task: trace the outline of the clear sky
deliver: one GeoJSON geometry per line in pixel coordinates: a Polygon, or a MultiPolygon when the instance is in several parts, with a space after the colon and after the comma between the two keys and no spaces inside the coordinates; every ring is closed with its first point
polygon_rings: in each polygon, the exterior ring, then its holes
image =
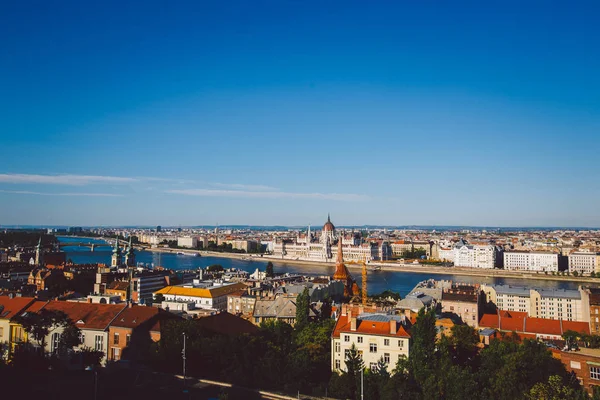
{"type": "Polygon", "coordinates": [[[89,225],[322,224],[330,211],[334,224],[546,226],[600,226],[600,26],[600,2],[509,1],[505,2],[415,1],[254,1],[34,2],[26,1],[3,2],[0,16],[0,224],[89,225]]]}

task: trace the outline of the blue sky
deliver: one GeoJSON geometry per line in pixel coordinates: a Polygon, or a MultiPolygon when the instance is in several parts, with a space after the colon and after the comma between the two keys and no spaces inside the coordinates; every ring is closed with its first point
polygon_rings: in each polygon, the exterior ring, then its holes
{"type": "Polygon", "coordinates": [[[600,28],[595,18],[600,10],[597,2],[465,2],[302,2],[298,1],[244,2],[65,2],[21,2],[3,3],[0,17],[0,85],[0,206],[0,224],[90,225],[321,224],[329,211],[336,225],[389,224],[529,226],[600,226],[598,151],[600,147],[600,28]]]}

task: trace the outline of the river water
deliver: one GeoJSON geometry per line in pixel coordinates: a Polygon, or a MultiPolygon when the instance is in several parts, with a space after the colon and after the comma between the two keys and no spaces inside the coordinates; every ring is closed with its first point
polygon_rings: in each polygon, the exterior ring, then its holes
{"type": "MultiPolygon", "coordinates": [[[[404,296],[411,291],[418,282],[432,278],[438,280],[450,280],[467,283],[491,283],[544,288],[577,289],[578,282],[510,278],[462,276],[449,274],[445,275],[410,272],[382,271],[370,271],[368,278],[368,294],[376,294],[388,289],[399,293],[404,296]]],[[[226,268],[235,268],[253,273],[258,268],[264,271],[268,260],[245,260],[207,256],[197,257],[167,253],[143,251],[136,251],[136,262],[151,266],[162,266],[166,268],[175,270],[203,268],[215,264],[219,264],[226,268]]],[[[112,252],[112,248],[102,240],[68,237],[58,237],[59,241],[67,242],[98,243],[93,253],[89,247],[79,246],[67,246],[62,249],[67,253],[67,258],[78,264],[89,263],[103,263],[109,265],[112,252]]],[[[334,275],[335,265],[297,265],[273,260],[275,273],[294,273],[306,275],[334,275]]],[[[359,269],[349,269],[355,280],[361,285],[361,274],[359,269]]]]}

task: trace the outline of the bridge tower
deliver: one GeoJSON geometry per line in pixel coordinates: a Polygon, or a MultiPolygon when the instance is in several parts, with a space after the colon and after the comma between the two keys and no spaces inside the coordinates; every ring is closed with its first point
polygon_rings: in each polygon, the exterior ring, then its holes
{"type": "Polygon", "coordinates": [[[93,242],[91,245],[91,252],[94,252],[95,250],[95,245],[93,242]]]}

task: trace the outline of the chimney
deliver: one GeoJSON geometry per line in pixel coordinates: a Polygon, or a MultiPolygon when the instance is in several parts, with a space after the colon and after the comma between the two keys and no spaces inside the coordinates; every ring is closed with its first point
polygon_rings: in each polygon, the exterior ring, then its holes
{"type": "Polygon", "coordinates": [[[351,331],[356,331],[357,327],[357,319],[356,317],[352,317],[351,320],[351,331]]]}
{"type": "Polygon", "coordinates": [[[390,321],[390,334],[392,335],[396,335],[397,331],[397,324],[396,320],[392,319],[390,321]]]}
{"type": "Polygon", "coordinates": [[[351,309],[349,309],[345,307],[343,307],[343,312],[346,312],[342,315],[347,315],[348,320],[351,320],[352,314],[352,313],[351,309]]]}
{"type": "Polygon", "coordinates": [[[341,314],[342,316],[346,316],[347,314],[347,306],[348,305],[344,304],[342,306],[341,314]]]}

